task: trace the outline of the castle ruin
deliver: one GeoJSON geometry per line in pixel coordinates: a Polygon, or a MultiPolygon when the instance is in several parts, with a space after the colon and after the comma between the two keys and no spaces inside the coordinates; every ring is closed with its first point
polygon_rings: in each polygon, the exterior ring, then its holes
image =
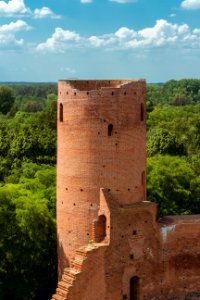
{"type": "Polygon", "coordinates": [[[200,299],[200,216],[169,216],[156,221],[157,205],[146,200],[146,113],[145,101],[146,93],[146,85],[145,80],[59,81],[58,104],[57,208],[58,262],[59,280],[56,292],[52,297],[53,300],[184,300],[195,300],[200,299]]]}

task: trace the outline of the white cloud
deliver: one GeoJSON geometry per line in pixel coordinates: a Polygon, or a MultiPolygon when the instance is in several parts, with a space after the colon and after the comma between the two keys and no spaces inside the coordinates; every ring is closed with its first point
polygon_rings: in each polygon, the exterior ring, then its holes
{"type": "Polygon", "coordinates": [[[33,13],[30,8],[26,7],[24,0],[9,0],[8,2],[4,1],[0,1],[0,15],[6,17],[17,17],[30,16],[36,18],[49,18],[56,19],[54,18],[59,18],[61,17],[53,13],[53,11],[49,8],[48,7],[36,8],[33,13]]]}
{"type": "Polygon", "coordinates": [[[24,40],[22,39],[17,39],[16,37],[16,33],[22,31],[27,31],[31,29],[31,27],[25,22],[21,20],[17,20],[19,21],[8,23],[10,24],[5,24],[1,26],[0,27],[0,49],[14,49],[16,45],[17,46],[21,46],[24,44],[24,40]]]}
{"type": "Polygon", "coordinates": [[[80,37],[77,33],[71,31],[65,30],[64,30],[61,28],[56,28],[56,29],[52,36],[44,43],[42,43],[37,46],[37,50],[41,51],[54,52],[64,52],[67,46],[67,48],[73,47],[78,44],[81,38],[80,37]]]}
{"type": "Polygon", "coordinates": [[[137,0],[109,0],[110,2],[114,2],[122,4],[129,3],[133,3],[139,1],[137,0]]]}
{"type": "Polygon", "coordinates": [[[43,8],[38,9],[40,8],[35,9],[34,12],[34,18],[37,19],[47,18],[48,17],[53,19],[57,19],[62,18],[58,15],[54,14],[52,10],[50,8],[46,7],[41,7],[43,8]]]}
{"type": "Polygon", "coordinates": [[[124,27],[118,29],[115,33],[105,34],[101,36],[95,36],[95,35],[87,37],[81,36],[78,33],[67,30],[61,28],[57,28],[51,37],[45,42],[38,45],[36,49],[39,51],[48,52],[64,52],[71,48],[96,48],[108,50],[119,50],[145,48],[143,49],[168,46],[179,47],[200,48],[200,28],[198,28],[191,30],[187,24],[181,24],[181,25],[170,23],[167,21],[162,19],[156,21],[156,24],[152,27],[142,29],[138,31],[124,27]]]}
{"type": "Polygon", "coordinates": [[[81,0],[80,2],[84,4],[91,3],[94,1],[92,0],[81,0]]]}
{"type": "Polygon", "coordinates": [[[184,0],[183,2],[182,0],[181,7],[184,9],[188,9],[188,10],[192,9],[190,10],[200,9],[200,0],[184,0]]]}
{"type": "Polygon", "coordinates": [[[26,7],[23,0],[11,0],[7,2],[3,1],[0,1],[0,14],[4,14],[4,16],[11,16],[16,14],[19,15],[29,14],[30,13],[30,9],[26,7]]]}

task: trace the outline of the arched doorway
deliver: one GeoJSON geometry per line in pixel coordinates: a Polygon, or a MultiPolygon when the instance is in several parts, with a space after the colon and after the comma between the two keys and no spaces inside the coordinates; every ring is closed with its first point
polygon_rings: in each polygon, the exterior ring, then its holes
{"type": "Polygon", "coordinates": [[[139,300],[139,277],[135,276],[131,278],[130,281],[130,300],[139,300]]]}

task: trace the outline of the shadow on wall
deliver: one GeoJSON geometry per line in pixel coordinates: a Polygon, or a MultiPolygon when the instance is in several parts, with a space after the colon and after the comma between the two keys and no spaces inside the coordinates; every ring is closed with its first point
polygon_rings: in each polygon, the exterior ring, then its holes
{"type": "MultiPolygon", "coordinates": [[[[59,279],[61,278],[64,268],[70,267],[69,266],[69,261],[64,252],[64,250],[62,245],[63,244],[59,242],[58,246],[58,249],[57,250],[59,255],[58,260],[58,273],[59,279]]],[[[58,236],[58,241],[59,241],[59,237],[58,236]]]]}

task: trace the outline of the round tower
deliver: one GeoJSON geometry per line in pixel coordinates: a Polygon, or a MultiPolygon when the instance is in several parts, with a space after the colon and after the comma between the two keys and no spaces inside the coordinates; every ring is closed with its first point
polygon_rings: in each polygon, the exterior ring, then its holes
{"type": "Polygon", "coordinates": [[[58,87],[58,144],[57,167],[57,221],[59,268],[60,275],[65,266],[70,265],[75,249],[91,240],[91,226],[98,214],[100,188],[107,188],[115,201],[122,205],[129,205],[146,200],[146,153],[145,149],[146,137],[146,113],[145,102],[146,84],[144,80],[86,81],[72,80],[74,81],[60,81],[58,87]]]}

